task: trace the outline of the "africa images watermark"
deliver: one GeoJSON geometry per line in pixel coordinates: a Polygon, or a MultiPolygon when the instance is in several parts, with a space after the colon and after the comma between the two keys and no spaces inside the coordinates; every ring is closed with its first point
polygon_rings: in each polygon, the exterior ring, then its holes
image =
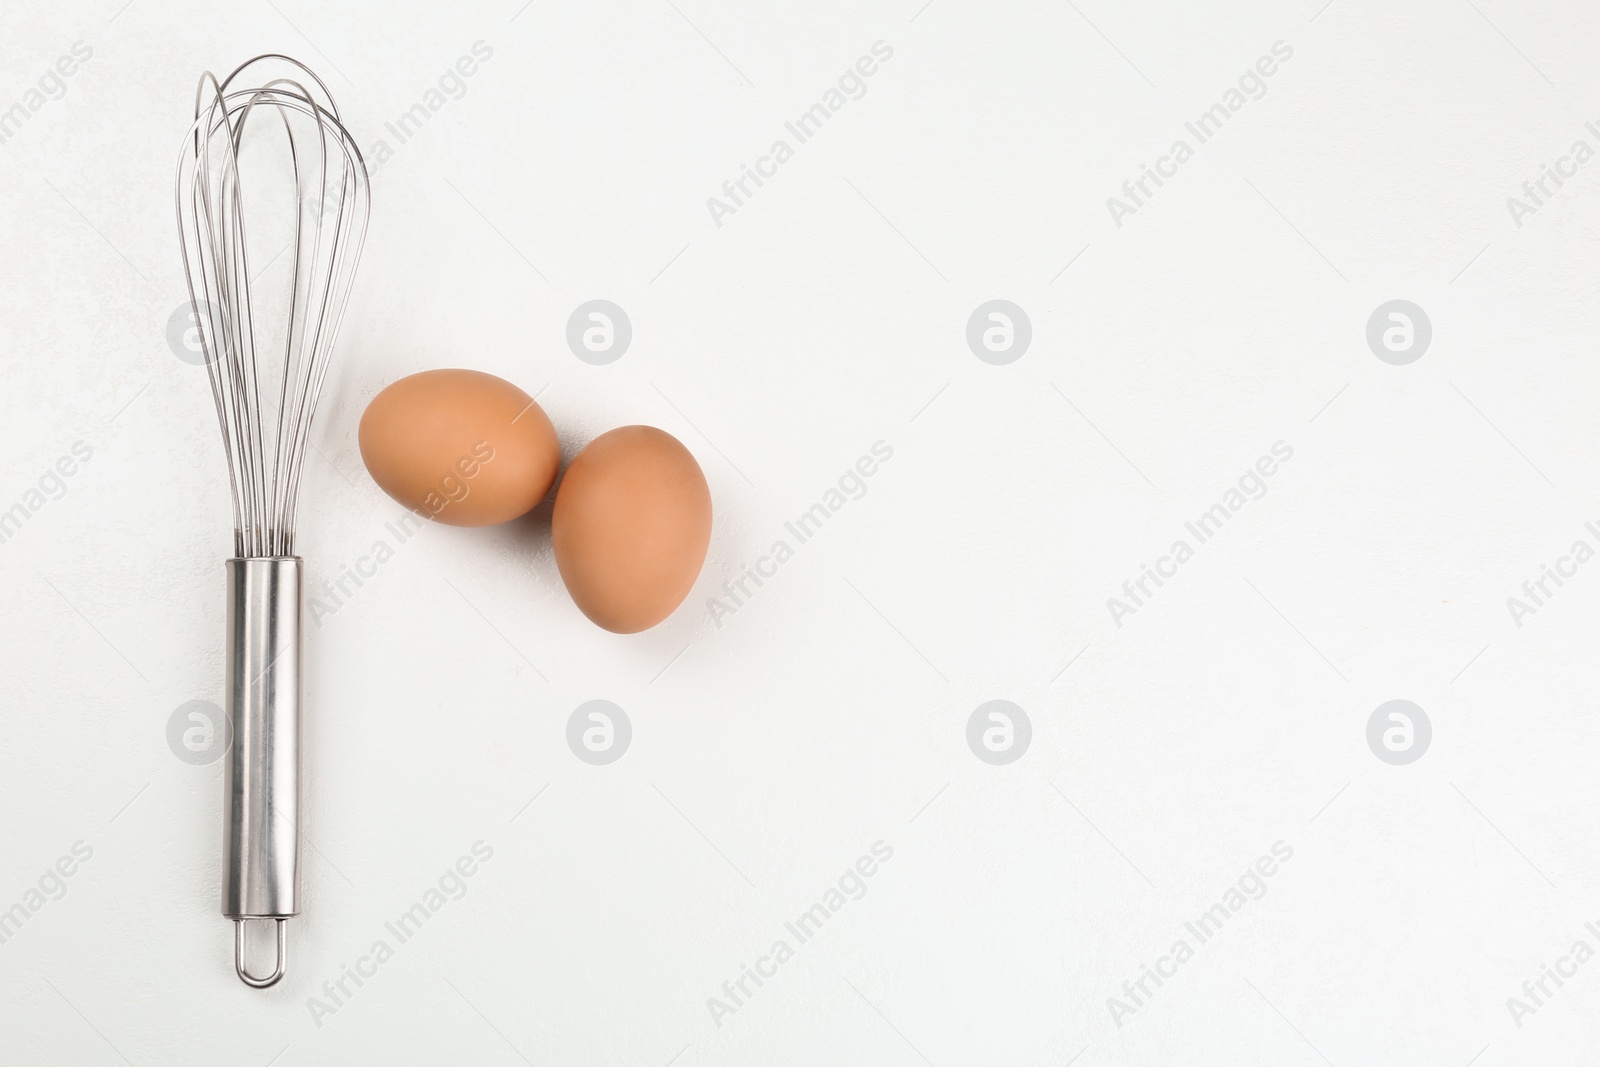
{"type": "Polygon", "coordinates": [[[494,855],[494,849],[482,840],[472,843],[469,853],[461,856],[424,891],[419,899],[395,919],[383,924],[388,937],[377,938],[366,954],[358,958],[353,965],[341,964],[339,976],[324,982],[321,988],[322,998],[314,995],[307,998],[306,1005],[316,1027],[321,1028],[325,1018],[340,1011],[366,983],[377,975],[380,967],[394,957],[397,947],[406,944],[437,914],[450,902],[462,899],[468,892],[469,882],[494,855]]]}
{"type": "Polygon", "coordinates": [[[36,880],[36,884],[27,889],[18,901],[0,914],[0,945],[6,944],[38,913],[51,902],[63,899],[68,893],[68,880],[94,856],[93,848],[82,839],[73,843],[68,853],[61,856],[36,880]]]}
{"type": "Polygon", "coordinates": [[[1146,606],[1166,581],[1176,577],[1181,566],[1194,558],[1197,548],[1211,540],[1233,516],[1242,511],[1246,505],[1267,495],[1269,481],[1294,454],[1293,447],[1280,439],[1237,479],[1237,485],[1226,490],[1219,501],[1185,524],[1185,529],[1195,542],[1183,536],[1174,541],[1168,552],[1151,563],[1141,564],[1140,576],[1123,582],[1121,597],[1114,595],[1107,599],[1107,608],[1116,627],[1120,629],[1126,616],[1133,615],[1146,606]]]}
{"type": "MultiPolygon", "coordinates": [[[[468,82],[494,55],[494,49],[481,39],[471,44],[470,55],[464,54],[438,77],[434,86],[426,90],[417,102],[391,122],[385,124],[385,128],[394,138],[397,145],[403,145],[413,137],[450,102],[462,99],[468,92],[468,82]]],[[[381,137],[369,150],[367,157],[372,166],[380,166],[393,158],[394,148],[381,137]]]]}
{"type": "MultiPolygon", "coordinates": [[[[1574,141],[1566,153],[1556,158],[1553,162],[1541,164],[1541,174],[1522,183],[1521,194],[1507,197],[1506,206],[1515,228],[1521,229],[1527,218],[1538,213],[1565,184],[1565,179],[1576,177],[1582,167],[1595,157],[1597,149],[1586,139],[1580,137],[1574,141]]],[[[1593,119],[1585,123],[1584,131],[1600,145],[1600,127],[1593,119]]]]}
{"type": "Polygon", "coordinates": [[[787,536],[778,538],[764,555],[742,566],[738,576],[723,582],[723,596],[708,597],[707,608],[712,621],[720,628],[725,618],[734,614],[750,602],[756,591],[777,574],[779,567],[794,557],[797,548],[811,540],[827,522],[851,501],[859,500],[867,494],[868,482],[894,455],[894,449],[881,439],[870,447],[870,454],[863,455],[840,475],[835,485],[823,492],[821,499],[784,526],[787,536]]]}
{"type": "Polygon", "coordinates": [[[17,501],[0,513],[0,545],[13,539],[25,524],[49,503],[63,498],[68,492],[68,482],[94,455],[93,447],[80,440],[71,445],[69,451],[62,455],[41,474],[35,485],[27,489],[17,501]]]}
{"type": "Polygon", "coordinates": [[[1251,901],[1263,899],[1268,890],[1267,880],[1295,855],[1293,847],[1280,839],[1271,846],[1269,855],[1261,856],[1239,876],[1235,885],[1225,890],[1218,902],[1213,904],[1193,920],[1185,922],[1184,928],[1189,937],[1178,937],[1163,955],[1157,958],[1153,967],[1141,964],[1140,975],[1123,983],[1121,997],[1114,995],[1107,998],[1107,1008],[1115,1025],[1120,1029],[1125,1019],[1147,1006],[1166,980],[1176,976],[1181,966],[1195,957],[1198,948],[1212,940],[1251,901]]]}
{"type": "Polygon", "coordinates": [[[741,164],[738,176],[723,182],[720,196],[708,197],[706,204],[712,221],[720,230],[726,216],[734,214],[749,201],[768,179],[775,178],[780,167],[794,157],[796,147],[806,143],[852,100],[859,100],[867,94],[867,80],[894,56],[894,49],[883,40],[872,43],[869,54],[860,56],[853,65],[840,74],[835,84],[824,91],[819,102],[813,104],[794,119],[783,123],[788,138],[781,137],[774,140],[767,153],[757,158],[753,164],[741,164]]]}
{"type": "Polygon", "coordinates": [[[1293,48],[1282,39],[1272,43],[1268,54],[1262,56],[1238,78],[1236,86],[1226,89],[1218,103],[1213,104],[1194,119],[1184,123],[1185,132],[1195,141],[1194,146],[1184,137],[1175,139],[1167,153],[1157,158],[1154,167],[1142,164],[1138,177],[1124,182],[1121,191],[1125,199],[1114,196],[1108,198],[1106,204],[1112,221],[1119,230],[1126,219],[1148,203],[1165,182],[1177,176],[1180,167],[1194,157],[1197,147],[1210,141],[1234,115],[1240,112],[1250,100],[1259,100],[1268,93],[1267,80],[1295,55],[1293,48]]]}
{"type": "Polygon", "coordinates": [[[1517,629],[1521,629],[1526,617],[1538,613],[1569,580],[1576,577],[1580,568],[1598,554],[1594,545],[1600,545],[1600,527],[1592,520],[1585,523],[1584,530],[1588,538],[1581,537],[1574,541],[1567,553],[1556,558],[1554,565],[1542,563],[1537,577],[1523,581],[1520,597],[1514,595],[1507,598],[1507,607],[1512,621],[1517,629]]]}
{"type": "MultiPolygon", "coordinates": [[[[462,99],[469,93],[469,83],[494,56],[494,48],[481,39],[472,43],[468,54],[463,54],[450,66],[446,68],[413,104],[383,126],[388,137],[379,137],[368,147],[363,157],[372,176],[396,157],[397,150],[416,137],[428,123],[451,103],[462,99]]],[[[331,213],[340,206],[343,189],[331,189],[323,199],[309,201],[306,209],[313,217],[331,213]]]]}
{"type": "Polygon", "coordinates": [[[720,1029],[727,1018],[740,1011],[766,982],[776,976],[780,967],[794,957],[798,948],[812,939],[832,917],[842,911],[849,902],[862,900],[868,891],[868,882],[894,855],[894,849],[881,839],[871,845],[869,854],[862,855],[825,890],[818,901],[784,924],[785,936],[776,939],[765,954],[758,957],[754,965],[741,964],[737,977],[724,981],[720,996],[708,997],[706,1003],[714,1025],[720,1029]]]}
{"type": "Polygon", "coordinates": [[[62,99],[68,93],[68,80],[93,56],[93,49],[87,42],[80,40],[70,46],[69,51],[58,58],[47,71],[8,108],[0,112],[0,145],[5,144],[17,135],[25,124],[50,102],[62,99]]]}
{"type": "MultiPolygon", "coordinates": [[[[1541,964],[1538,978],[1523,980],[1519,996],[1507,997],[1506,1006],[1516,1029],[1522,1029],[1526,1017],[1536,1014],[1542,1007],[1546,1006],[1565,985],[1565,980],[1576,977],[1580,967],[1596,956],[1596,950],[1588,941],[1580,937],[1573,942],[1567,953],[1558,958],[1554,965],[1541,964]]],[[[1590,936],[1600,941],[1600,927],[1592,920],[1585,923],[1584,930],[1590,936]]]]}
{"type": "Polygon", "coordinates": [[[496,456],[493,446],[487,440],[474,443],[469,454],[456,462],[424,496],[422,504],[395,521],[385,521],[384,529],[387,536],[379,537],[366,552],[349,565],[342,565],[336,578],[323,580],[318,592],[311,594],[308,605],[313,624],[320,630],[325,618],[337,614],[366,582],[376,577],[381,567],[395,557],[397,548],[410,540],[426,521],[436,517],[452,504],[465,500],[471,493],[470,481],[496,456]]]}

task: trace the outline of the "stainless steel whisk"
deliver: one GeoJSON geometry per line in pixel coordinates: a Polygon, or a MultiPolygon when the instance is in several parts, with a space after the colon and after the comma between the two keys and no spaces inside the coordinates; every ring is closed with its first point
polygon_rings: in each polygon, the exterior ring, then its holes
{"type": "Polygon", "coordinates": [[[223,439],[232,493],[235,556],[227,560],[226,709],[234,737],[225,764],[222,913],[235,923],[235,969],[245,984],[262,989],[281,979],[287,962],[285,924],[299,909],[299,788],[301,560],[295,553],[295,518],[310,429],[362,247],[370,208],[369,176],[363,159],[324,83],[304,65],[284,55],[263,55],[247,61],[220,82],[208,71],[198,85],[194,120],[179,161],[176,198],[184,264],[223,439]],[[264,978],[252,975],[246,965],[246,922],[264,918],[276,921],[276,969],[264,978]],[[292,230],[289,243],[246,239],[246,218],[254,228],[292,230]],[[279,160],[254,158],[261,134],[280,149],[279,160]],[[288,251],[287,282],[262,283],[288,251]],[[265,309],[251,302],[269,293],[285,306],[265,309]],[[293,209],[292,226],[281,215],[293,209]]]}

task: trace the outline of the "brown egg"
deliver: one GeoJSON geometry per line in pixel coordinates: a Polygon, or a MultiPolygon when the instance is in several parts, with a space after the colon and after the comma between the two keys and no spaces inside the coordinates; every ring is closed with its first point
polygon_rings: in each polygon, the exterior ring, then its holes
{"type": "Polygon", "coordinates": [[[557,493],[552,522],[553,549],[560,573],[577,606],[596,624],[615,633],[635,633],[656,625],[672,613],[689,593],[705,560],[712,527],[711,497],[705,478],[693,455],[671,435],[654,427],[635,425],[611,430],[592,441],[571,463],[557,493]]]}
{"type": "Polygon", "coordinates": [[[401,505],[444,524],[472,527],[500,524],[527,513],[547,495],[555,479],[560,459],[559,444],[549,418],[525,391],[503,379],[471,369],[438,369],[410,375],[389,385],[370,402],[359,423],[360,455],[375,482],[401,505]]]}

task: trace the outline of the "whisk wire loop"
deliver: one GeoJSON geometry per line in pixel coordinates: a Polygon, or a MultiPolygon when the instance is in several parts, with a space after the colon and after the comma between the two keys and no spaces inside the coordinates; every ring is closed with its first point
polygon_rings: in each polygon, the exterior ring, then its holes
{"type": "Polygon", "coordinates": [[[237,557],[292,556],[302,471],[315,412],[345,310],[370,211],[370,184],[365,162],[322,80],[298,61],[270,53],[246,62],[221,81],[207,72],[196,90],[195,118],[178,171],[176,202],[189,289],[228,464],[237,557]],[[248,164],[245,133],[258,113],[275,117],[288,151],[287,169],[295,215],[289,245],[263,261],[247,235],[248,200],[272,175],[256,175],[248,164]],[[277,292],[288,306],[280,317],[258,307],[258,286],[277,292]],[[246,87],[245,73],[280,63],[288,72],[246,87]],[[286,283],[268,282],[266,273],[289,252],[286,283]]]}

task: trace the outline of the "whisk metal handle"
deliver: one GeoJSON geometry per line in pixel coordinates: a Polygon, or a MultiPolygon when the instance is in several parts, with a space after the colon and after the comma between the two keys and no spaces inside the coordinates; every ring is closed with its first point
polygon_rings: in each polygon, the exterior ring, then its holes
{"type": "Polygon", "coordinates": [[[299,913],[299,797],[301,560],[297,557],[230,558],[227,563],[226,711],[234,731],[225,766],[222,913],[236,922],[235,961],[240,979],[257,988],[272,984],[282,975],[285,963],[284,920],[299,913]],[[277,919],[277,967],[267,978],[252,977],[245,968],[243,922],[251,919],[277,919]]]}

